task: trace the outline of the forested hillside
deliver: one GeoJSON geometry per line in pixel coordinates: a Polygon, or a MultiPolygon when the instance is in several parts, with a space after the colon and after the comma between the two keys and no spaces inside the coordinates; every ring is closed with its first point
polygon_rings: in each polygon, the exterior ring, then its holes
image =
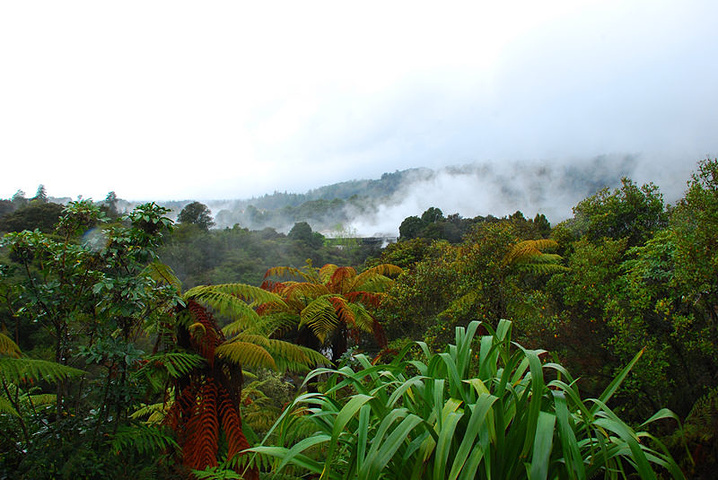
{"type": "MultiPolygon", "coordinates": [[[[604,155],[598,157],[575,159],[569,163],[555,164],[548,162],[509,162],[499,166],[488,163],[478,163],[445,167],[438,170],[419,168],[386,173],[377,179],[353,180],[320,187],[304,193],[277,192],[247,199],[238,191],[235,199],[199,199],[210,210],[214,228],[240,227],[255,230],[270,228],[286,234],[297,222],[307,222],[313,230],[329,237],[352,235],[366,237],[396,237],[402,220],[432,207],[467,217],[506,216],[520,209],[532,217],[539,212],[552,221],[560,221],[570,216],[571,207],[582,199],[605,187],[614,188],[620,185],[620,177],[630,175],[639,167],[635,156],[604,155]]],[[[3,226],[2,216],[40,197],[49,203],[67,204],[71,198],[56,198],[39,192],[29,200],[21,190],[0,205],[0,232],[24,228],[23,217],[6,219],[7,225],[3,226]]],[[[127,213],[142,202],[123,199],[111,191],[102,203],[120,213],[127,213]]],[[[186,206],[197,200],[154,201],[169,210],[168,216],[174,220],[186,206]]],[[[680,197],[680,192],[674,188],[670,190],[670,202],[680,197]]]]}
{"type": "MultiPolygon", "coordinates": [[[[718,457],[718,159],[698,162],[682,196],[669,206],[658,187],[619,176],[576,201],[569,217],[553,225],[543,212],[464,216],[435,206],[409,213],[396,226],[399,240],[387,245],[346,234],[328,239],[306,216],[295,216],[285,233],[264,223],[256,229],[240,222],[224,227],[202,202],[185,202],[176,213],[151,201],[123,212],[114,193],[102,201],[82,200],[56,205],[41,187],[31,200],[19,194],[0,203],[0,322],[0,478],[273,478],[713,478],[718,457]]],[[[326,204],[361,204],[359,191],[390,197],[406,174],[432,177],[429,171],[387,173],[380,181],[348,182],[302,196],[275,194],[253,204],[257,214],[326,204]]]]}

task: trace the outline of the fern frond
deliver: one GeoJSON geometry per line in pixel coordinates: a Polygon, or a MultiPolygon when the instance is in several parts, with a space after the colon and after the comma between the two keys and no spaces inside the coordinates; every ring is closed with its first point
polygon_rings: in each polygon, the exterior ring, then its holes
{"type": "Polygon", "coordinates": [[[379,307],[381,303],[387,296],[387,294],[380,292],[354,291],[356,292],[351,292],[345,295],[348,301],[355,303],[360,303],[366,306],[379,307]]]}
{"type": "Polygon", "coordinates": [[[328,282],[325,282],[330,291],[337,293],[344,293],[348,291],[353,282],[353,280],[356,276],[356,270],[352,267],[341,267],[335,269],[328,282]]]}
{"type": "Polygon", "coordinates": [[[382,293],[388,291],[394,283],[394,280],[388,277],[382,276],[371,276],[362,280],[361,284],[357,284],[351,289],[354,291],[363,291],[375,293],[382,293]]]}
{"type": "Polygon", "coordinates": [[[169,285],[178,293],[180,293],[182,286],[180,281],[170,266],[158,261],[156,261],[149,264],[142,272],[157,282],[169,285]]]}
{"type": "Polygon", "coordinates": [[[229,469],[222,465],[212,467],[202,470],[192,470],[193,477],[199,480],[232,480],[236,479],[240,480],[244,478],[243,476],[234,471],[229,469]]]}
{"type": "Polygon", "coordinates": [[[8,356],[14,358],[20,358],[22,354],[20,349],[16,343],[12,339],[6,335],[0,332],[0,354],[8,356]]]}
{"type": "Polygon", "coordinates": [[[280,371],[291,370],[291,371],[302,372],[310,369],[329,364],[329,360],[322,354],[312,349],[276,339],[269,339],[267,349],[274,359],[280,371]]]}
{"type": "Polygon", "coordinates": [[[316,299],[303,309],[300,315],[301,317],[300,326],[308,325],[320,341],[324,342],[329,332],[333,331],[339,323],[338,317],[333,305],[329,299],[330,295],[326,295],[316,299]]]}
{"type": "Polygon", "coordinates": [[[227,459],[231,461],[233,457],[250,446],[242,430],[242,424],[239,412],[230,397],[227,391],[223,389],[219,392],[218,408],[221,425],[227,439],[228,448],[227,459]]]}
{"type": "Polygon", "coordinates": [[[60,381],[70,378],[85,375],[84,371],[49,361],[25,358],[11,358],[0,358],[0,374],[11,383],[19,383],[39,380],[43,380],[54,383],[60,381]]]}
{"type": "Polygon", "coordinates": [[[133,451],[143,455],[150,455],[169,450],[175,451],[181,449],[168,429],[143,425],[133,425],[131,426],[121,426],[113,437],[111,444],[113,450],[119,453],[124,450],[133,451]]]}
{"type": "Polygon", "coordinates": [[[51,405],[55,405],[57,402],[57,394],[36,394],[34,395],[26,395],[23,399],[23,401],[27,401],[28,404],[31,404],[35,407],[39,407],[51,405]]]}
{"type": "Polygon", "coordinates": [[[264,279],[275,277],[282,278],[287,277],[300,278],[307,282],[311,282],[315,280],[315,275],[313,275],[306,273],[300,269],[291,267],[275,267],[268,269],[264,276],[264,279]]]}
{"type": "MultiPolygon", "coordinates": [[[[185,298],[191,299],[207,307],[209,307],[221,315],[237,321],[243,321],[250,324],[258,318],[258,314],[247,301],[231,293],[230,293],[213,288],[216,286],[199,286],[192,289],[185,293],[185,298]]],[[[267,294],[270,292],[262,291],[267,294]]]]}
{"type": "Polygon", "coordinates": [[[532,264],[518,265],[517,264],[517,268],[522,271],[529,272],[538,275],[545,275],[566,272],[570,270],[569,268],[564,266],[553,263],[530,263],[532,264]]]}
{"type": "Polygon", "coordinates": [[[235,340],[229,343],[225,343],[216,348],[215,352],[217,356],[239,366],[250,367],[261,367],[277,369],[277,365],[272,357],[265,348],[252,343],[235,340]]]}
{"type": "Polygon", "coordinates": [[[451,302],[447,309],[439,314],[442,317],[451,316],[458,312],[465,312],[474,305],[476,301],[479,297],[480,292],[479,288],[468,292],[457,299],[451,302]]]}
{"type": "Polygon", "coordinates": [[[330,293],[329,289],[324,284],[306,283],[291,283],[286,286],[282,293],[287,299],[294,299],[306,304],[308,299],[310,300],[330,293]]]}
{"type": "Polygon", "coordinates": [[[135,419],[148,418],[143,422],[147,425],[152,426],[161,425],[164,421],[172,404],[171,402],[162,402],[148,405],[144,405],[131,414],[130,418],[135,419]]]}
{"type": "Polygon", "coordinates": [[[147,382],[157,391],[164,390],[167,377],[177,379],[185,376],[195,370],[202,369],[208,364],[204,357],[196,354],[184,352],[165,352],[146,357],[145,362],[137,371],[133,373],[133,377],[147,382]]]}
{"type": "Polygon", "coordinates": [[[544,250],[557,247],[558,243],[554,240],[550,239],[540,239],[536,240],[524,240],[514,245],[504,257],[502,261],[503,265],[512,265],[519,263],[530,262],[535,257],[542,255],[544,250]]]}
{"type": "Polygon", "coordinates": [[[324,284],[329,282],[335,273],[340,267],[334,264],[326,264],[320,268],[318,273],[319,275],[319,282],[324,284]]]}
{"type": "Polygon", "coordinates": [[[220,428],[218,416],[218,403],[217,386],[212,379],[207,379],[200,389],[199,396],[195,399],[190,416],[185,425],[185,441],[182,446],[183,454],[183,465],[193,469],[202,469],[217,466],[217,451],[220,428]]]}
{"type": "Polygon", "coordinates": [[[286,332],[293,330],[298,326],[300,319],[297,314],[285,311],[271,314],[266,314],[261,317],[259,322],[244,331],[246,332],[269,336],[280,335],[286,332]]]}
{"type": "Polygon", "coordinates": [[[17,411],[9,400],[3,396],[0,396],[0,414],[8,414],[17,417],[21,417],[17,411]]]}
{"type": "Polygon", "coordinates": [[[366,270],[358,275],[355,280],[354,284],[357,289],[361,288],[364,283],[368,279],[375,277],[385,277],[390,279],[393,277],[398,277],[403,271],[403,269],[393,264],[381,264],[366,270]]]}
{"type": "MultiPolygon", "coordinates": [[[[350,327],[369,333],[373,333],[374,319],[370,313],[360,304],[356,303],[348,303],[346,306],[346,310],[351,311],[351,316],[346,318],[351,320],[351,324],[349,321],[344,322],[350,327]]],[[[340,316],[342,320],[345,318],[340,316]]]]}
{"type": "Polygon", "coordinates": [[[293,329],[298,323],[298,316],[285,311],[276,313],[266,313],[260,316],[256,322],[248,326],[244,325],[244,322],[233,322],[225,326],[222,331],[227,339],[241,333],[245,333],[266,336],[270,336],[276,333],[282,333],[293,329]]]}

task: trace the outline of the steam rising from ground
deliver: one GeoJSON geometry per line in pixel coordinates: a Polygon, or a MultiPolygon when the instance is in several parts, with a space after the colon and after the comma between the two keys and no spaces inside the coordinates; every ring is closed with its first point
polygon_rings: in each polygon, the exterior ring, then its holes
{"type": "Polygon", "coordinates": [[[405,182],[391,198],[376,205],[372,212],[347,212],[352,220],[348,229],[360,236],[397,236],[399,226],[406,217],[413,215],[419,216],[430,207],[439,207],[445,215],[457,213],[466,218],[491,215],[499,217],[511,214],[519,210],[528,218],[532,218],[538,213],[543,213],[553,224],[571,217],[573,207],[580,201],[605,187],[614,188],[618,186],[622,177],[627,176],[638,184],[653,182],[659,186],[667,202],[673,202],[681,196],[691,171],[696,164],[685,160],[666,162],[638,155],[605,155],[589,159],[574,159],[562,161],[532,161],[474,164],[457,167],[445,167],[435,172],[430,170],[418,170],[409,181],[405,182]]]}

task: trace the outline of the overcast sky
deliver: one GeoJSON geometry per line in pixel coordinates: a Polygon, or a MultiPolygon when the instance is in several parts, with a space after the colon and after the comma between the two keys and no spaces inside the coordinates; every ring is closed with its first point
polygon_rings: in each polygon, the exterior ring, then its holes
{"type": "Polygon", "coordinates": [[[243,198],[279,191],[303,192],[314,187],[356,178],[373,178],[398,169],[509,160],[560,162],[600,154],[636,154],[652,169],[685,185],[686,177],[701,157],[718,155],[718,1],[696,0],[399,2],[293,1],[51,1],[0,1],[0,197],[8,198],[21,188],[30,198],[41,183],[50,195],[102,199],[110,191],[131,200],[243,198]]]}

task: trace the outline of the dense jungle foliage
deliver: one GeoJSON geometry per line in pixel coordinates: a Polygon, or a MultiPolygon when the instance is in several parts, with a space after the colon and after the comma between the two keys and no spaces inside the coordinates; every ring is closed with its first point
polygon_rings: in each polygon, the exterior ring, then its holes
{"type": "Polygon", "coordinates": [[[186,205],[173,223],[167,209],[150,202],[120,214],[114,192],[103,201],[80,200],[61,205],[51,202],[42,186],[31,200],[21,192],[0,203],[0,322],[0,479],[170,478],[714,478],[718,452],[718,160],[700,160],[681,200],[668,206],[655,184],[637,185],[626,177],[616,189],[604,188],[575,205],[572,218],[552,226],[544,215],[464,218],[433,208],[402,221],[399,241],[385,246],[355,238],[327,239],[299,217],[287,234],[236,226],[215,229],[208,208],[197,201],[186,205]]]}

